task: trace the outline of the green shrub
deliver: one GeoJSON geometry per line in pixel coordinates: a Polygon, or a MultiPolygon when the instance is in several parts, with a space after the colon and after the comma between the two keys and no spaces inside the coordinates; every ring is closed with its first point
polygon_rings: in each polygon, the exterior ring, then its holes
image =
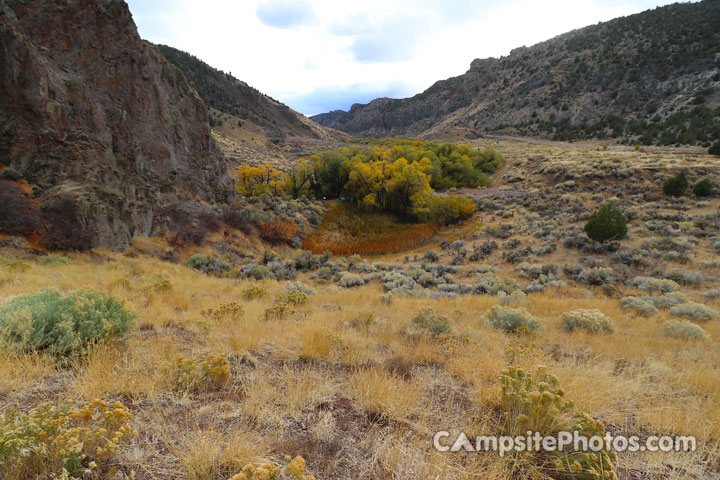
{"type": "Polygon", "coordinates": [[[98,291],[88,289],[74,292],[64,295],[57,291],[52,290],[15,297],[0,309],[0,333],[3,341],[14,349],[40,351],[60,356],[73,356],[86,354],[92,345],[110,340],[114,336],[127,331],[133,323],[136,317],[134,313],[127,309],[122,301],[98,291]]]}
{"type": "Polygon", "coordinates": [[[45,256],[38,258],[37,262],[42,265],[61,265],[68,264],[69,260],[67,256],[56,254],[50,254],[45,256]]]}
{"type": "Polygon", "coordinates": [[[352,288],[364,285],[364,279],[359,275],[347,272],[340,272],[337,283],[341,286],[345,288],[352,288]]]}
{"type": "Polygon", "coordinates": [[[603,243],[612,240],[621,240],[627,236],[627,218],[617,208],[612,202],[604,205],[591,215],[587,223],[584,228],[584,230],[589,238],[595,241],[603,243]]]}
{"type": "Polygon", "coordinates": [[[621,299],[621,307],[624,309],[633,310],[647,316],[654,315],[659,311],[652,302],[643,299],[638,297],[634,297],[625,297],[621,299]]]}
{"type": "Polygon", "coordinates": [[[521,290],[515,290],[509,294],[508,294],[503,291],[498,291],[498,298],[501,305],[508,306],[514,306],[527,305],[527,295],[521,290]]]}
{"type": "Polygon", "coordinates": [[[679,289],[679,285],[678,283],[668,279],[664,279],[649,277],[635,277],[630,283],[640,289],[647,292],[655,292],[664,293],[673,292],[679,289]]]}
{"type": "Polygon", "coordinates": [[[686,295],[680,292],[675,291],[666,293],[660,296],[645,295],[639,298],[644,301],[651,302],[656,308],[661,309],[667,309],[672,307],[678,304],[687,302],[687,298],[686,295]]]}
{"type": "Polygon", "coordinates": [[[264,312],[264,316],[265,320],[280,320],[284,319],[289,312],[288,304],[281,302],[276,302],[270,307],[266,308],[264,312]]]}
{"type": "Polygon", "coordinates": [[[564,313],[562,317],[562,327],[565,331],[572,332],[576,330],[582,330],[590,334],[609,333],[613,332],[613,324],[611,319],[607,317],[599,311],[595,309],[589,310],[579,309],[573,311],[564,313]]]}
{"type": "Polygon", "coordinates": [[[680,172],[677,176],[669,178],[664,182],[663,187],[663,192],[667,195],[671,196],[678,197],[684,194],[687,189],[689,184],[685,172],[680,172]]]}
{"type": "Polygon", "coordinates": [[[451,330],[451,323],[449,319],[441,315],[436,313],[431,309],[426,309],[416,314],[411,321],[409,329],[410,333],[423,334],[428,334],[431,336],[435,337],[446,334],[451,330]]]}
{"type": "Polygon", "coordinates": [[[580,283],[591,286],[607,286],[612,285],[614,272],[612,268],[606,267],[595,267],[581,270],[577,277],[577,281],[580,283]]]}
{"type": "Polygon", "coordinates": [[[230,264],[214,256],[206,256],[197,254],[190,258],[187,262],[188,265],[194,269],[209,274],[215,274],[220,275],[229,272],[231,268],[230,264]]]}
{"type": "Polygon", "coordinates": [[[245,272],[244,277],[251,278],[257,280],[263,280],[268,278],[272,278],[273,276],[272,272],[266,267],[262,265],[253,265],[250,269],[245,272]]]}
{"type": "Polygon", "coordinates": [[[681,321],[671,320],[665,324],[664,332],[671,337],[687,340],[706,340],[710,337],[705,330],[698,325],[686,320],[681,321]]]}
{"type": "Polygon", "coordinates": [[[302,292],[309,296],[316,294],[316,290],[310,286],[302,282],[294,282],[286,284],[285,289],[288,291],[293,290],[297,290],[302,292]]]}
{"type": "Polygon", "coordinates": [[[216,321],[219,321],[224,319],[237,320],[244,315],[244,309],[242,305],[234,302],[222,304],[217,308],[211,308],[201,311],[201,315],[206,318],[216,321]]]}
{"type": "Polygon", "coordinates": [[[670,311],[672,315],[689,318],[698,321],[708,321],[717,318],[719,312],[703,304],[692,302],[684,302],[673,307],[670,311]]]}
{"type": "Polygon", "coordinates": [[[525,308],[512,308],[495,305],[489,311],[487,317],[488,323],[494,328],[502,330],[508,333],[516,333],[522,331],[534,331],[539,328],[539,324],[525,308]]]}
{"type": "Polygon", "coordinates": [[[692,191],[695,196],[701,197],[705,197],[710,195],[715,191],[715,186],[713,182],[708,178],[704,178],[695,184],[692,191]]]}
{"type": "Polygon", "coordinates": [[[708,152],[709,153],[716,156],[720,156],[720,141],[716,141],[713,145],[709,147],[708,152]]]}

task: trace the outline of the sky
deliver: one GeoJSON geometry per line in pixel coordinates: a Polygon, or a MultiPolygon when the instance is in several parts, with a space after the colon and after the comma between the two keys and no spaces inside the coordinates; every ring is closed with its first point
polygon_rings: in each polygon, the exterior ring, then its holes
{"type": "Polygon", "coordinates": [[[231,73],[237,78],[308,116],[337,109],[348,110],[353,103],[366,103],[377,97],[405,98],[425,90],[436,81],[465,73],[473,59],[505,56],[515,47],[529,46],[570,30],[672,3],[665,0],[282,0],[127,0],[140,35],[147,40],[172,46],[191,53],[215,68],[231,73]]]}

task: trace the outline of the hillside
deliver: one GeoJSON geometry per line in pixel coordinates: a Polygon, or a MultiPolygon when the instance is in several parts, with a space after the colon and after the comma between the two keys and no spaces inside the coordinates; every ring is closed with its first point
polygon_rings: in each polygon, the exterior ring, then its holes
{"type": "Polygon", "coordinates": [[[174,220],[190,224],[208,204],[226,201],[231,184],[225,159],[212,138],[206,106],[179,70],[171,66],[153,45],[141,39],[126,4],[120,0],[101,0],[58,2],[26,2],[19,0],[1,0],[0,5],[0,199],[9,206],[0,220],[13,226],[11,233],[35,233],[51,248],[86,248],[97,245],[116,247],[127,246],[131,237],[162,234],[174,220]]]}
{"type": "Polygon", "coordinates": [[[216,115],[211,122],[222,122],[222,114],[233,116],[240,120],[239,127],[246,123],[260,128],[268,139],[283,139],[287,137],[300,137],[314,139],[333,139],[336,133],[320,126],[306,117],[227,73],[214,68],[189,53],[164,45],[158,45],[159,50],[168,60],[182,71],[207,105],[216,111],[216,115]]]}
{"type": "Polygon", "coordinates": [[[492,131],[564,140],[591,138],[610,139],[647,144],[705,144],[720,137],[720,20],[720,1],[706,0],[698,3],[675,4],[576,30],[530,47],[516,48],[506,57],[474,60],[465,74],[436,83],[422,93],[406,99],[379,98],[365,105],[354,104],[348,112],[335,111],[311,117],[318,123],[358,136],[436,136],[451,133],[473,138],[492,131]]]}

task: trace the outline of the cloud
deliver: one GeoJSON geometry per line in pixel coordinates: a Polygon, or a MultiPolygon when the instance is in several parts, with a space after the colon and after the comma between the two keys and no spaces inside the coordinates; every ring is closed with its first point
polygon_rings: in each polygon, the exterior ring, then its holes
{"type": "Polygon", "coordinates": [[[318,88],[308,93],[286,98],[285,103],[292,108],[309,116],[334,110],[348,110],[354,103],[367,103],[374,99],[383,97],[400,98],[414,94],[415,86],[402,82],[393,82],[384,86],[379,86],[375,84],[356,84],[340,87],[332,87],[318,88]]]}
{"type": "Polygon", "coordinates": [[[357,35],[353,41],[350,50],[356,60],[362,63],[385,62],[394,62],[405,61],[413,58],[420,46],[421,40],[421,26],[414,22],[393,19],[377,27],[357,35]]]}
{"type": "Polygon", "coordinates": [[[273,27],[286,29],[311,24],[316,20],[316,15],[312,5],[308,1],[298,0],[268,0],[258,6],[256,11],[257,18],[264,24],[273,27]]]}
{"type": "Polygon", "coordinates": [[[570,30],[674,1],[670,0],[469,0],[368,0],[361,1],[314,0],[127,0],[142,37],[190,52],[216,68],[227,71],[261,91],[308,115],[339,109],[347,109],[355,102],[365,103],[379,96],[406,97],[422,91],[437,81],[466,72],[473,59],[506,55],[515,47],[534,44],[570,30]]]}
{"type": "Polygon", "coordinates": [[[379,62],[396,62],[405,61],[414,57],[418,50],[427,27],[428,19],[416,16],[404,10],[376,18],[372,18],[366,14],[354,15],[343,19],[328,26],[328,32],[338,37],[348,37],[351,41],[348,48],[354,59],[363,64],[379,62]]]}

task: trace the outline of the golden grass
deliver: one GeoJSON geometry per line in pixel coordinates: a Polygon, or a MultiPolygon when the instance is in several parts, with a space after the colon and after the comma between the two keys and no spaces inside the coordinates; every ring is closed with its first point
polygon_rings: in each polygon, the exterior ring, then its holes
{"type": "Polygon", "coordinates": [[[79,393],[87,400],[112,396],[123,395],[133,398],[155,398],[159,394],[169,389],[167,368],[172,365],[179,350],[177,342],[171,337],[141,339],[136,337],[130,340],[127,345],[99,347],[85,359],[77,364],[72,392],[79,393]]]}
{"type": "Polygon", "coordinates": [[[349,378],[348,392],[359,407],[371,413],[397,420],[407,419],[413,415],[415,410],[418,406],[422,395],[422,391],[419,385],[405,380],[398,375],[379,368],[356,370],[349,378]]]}
{"type": "MultiPolygon", "coordinates": [[[[343,419],[336,411],[317,409],[346,397],[359,412],[411,426],[413,442],[384,451],[380,469],[389,472],[436,472],[438,478],[501,478],[497,462],[473,459],[454,460],[427,449],[427,440],[434,430],[448,428],[493,430],[496,421],[492,412],[499,399],[498,374],[511,362],[529,367],[545,363],[580,409],[634,432],[696,434],[707,453],[716,459],[720,435],[718,377],[720,327],[714,321],[705,325],[712,338],[702,345],[665,337],[661,332],[666,313],[654,318],[638,317],[621,309],[618,300],[590,294],[581,288],[529,295],[527,309],[544,323],[544,328],[527,342],[486,327],[483,316],[499,300],[490,296],[470,296],[433,300],[398,297],[390,306],[379,301],[380,289],[373,285],[356,289],[317,293],[310,304],[281,320],[264,321],[264,311],[284,288],[281,282],[265,282],[270,293],[264,298],[245,302],[242,318],[203,318],[201,311],[240,299],[249,282],[209,277],[180,266],[142,257],[129,261],[116,255],[100,266],[77,259],[67,265],[43,266],[36,263],[15,282],[2,284],[2,297],[57,286],[66,290],[84,286],[107,290],[113,281],[126,278],[131,286],[112,290],[140,314],[140,323],[125,342],[97,349],[73,370],[69,385],[60,391],[71,403],[78,395],[86,399],[127,397],[162,408],[192,406],[179,420],[188,427],[153,425],[157,422],[178,423],[173,416],[148,415],[146,429],[164,435],[176,460],[167,460],[161,450],[146,452],[143,462],[170,462],[191,478],[209,478],[251,458],[267,455],[277,440],[285,445],[298,422],[309,422],[311,435],[321,442],[336,442],[343,419]],[[160,372],[179,352],[187,356],[210,353],[229,356],[233,373],[230,386],[208,396],[183,396],[171,391],[160,372]],[[480,339],[457,343],[404,335],[405,327],[416,312],[430,306],[452,318],[453,331],[474,330],[480,339]],[[221,429],[192,427],[204,423],[205,406],[217,409],[227,394],[236,406],[222,409],[222,418],[236,418],[264,431],[262,447],[253,450],[240,434],[235,437],[221,429]],[[616,333],[602,336],[563,332],[559,326],[562,311],[597,308],[615,321],[616,333]],[[172,290],[150,298],[143,291],[160,277],[171,279],[172,290]],[[372,311],[373,321],[365,324],[352,321],[372,311]],[[229,451],[249,452],[236,461],[229,451]],[[523,342],[537,345],[522,350],[523,342]]],[[[0,365],[1,392],[18,394],[40,385],[42,379],[56,374],[53,361],[41,355],[5,355],[0,365]]],[[[627,453],[621,461],[635,469],[651,471],[660,457],[627,453]]],[[[393,431],[392,423],[367,437],[366,453],[378,448],[393,431]]],[[[697,469],[698,456],[687,466],[697,469]]]]}
{"type": "Polygon", "coordinates": [[[40,382],[45,378],[56,372],[55,364],[53,360],[44,355],[33,353],[0,352],[0,394],[9,394],[15,392],[19,392],[32,387],[40,382]]]}
{"type": "Polygon", "coordinates": [[[268,442],[259,435],[241,431],[222,432],[215,430],[200,429],[186,432],[181,442],[171,445],[170,449],[186,472],[186,478],[190,480],[212,480],[219,476],[228,477],[240,472],[244,465],[251,463],[259,463],[265,460],[269,447],[268,442]]]}

